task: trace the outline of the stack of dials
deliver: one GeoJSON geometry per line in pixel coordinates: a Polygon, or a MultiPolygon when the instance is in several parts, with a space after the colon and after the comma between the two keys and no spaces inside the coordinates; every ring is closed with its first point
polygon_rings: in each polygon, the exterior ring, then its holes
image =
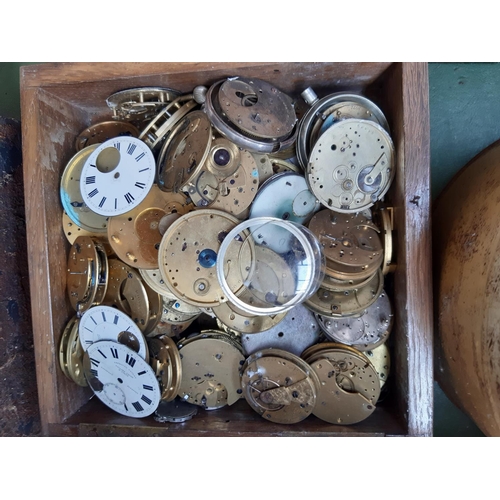
{"type": "MultiPolygon", "coordinates": [[[[335,367],[337,390],[347,394],[365,391],[365,387],[347,379],[369,373],[360,364],[373,365],[380,388],[388,374],[389,352],[380,353],[392,326],[392,310],[383,286],[383,277],[392,267],[391,211],[386,208],[368,209],[384,197],[394,174],[394,152],[383,113],[363,96],[336,94],[316,101],[299,122],[294,99],[266,81],[236,76],[185,94],[174,89],[153,87],[123,90],[107,98],[111,120],[91,125],[76,138],[76,152],[63,171],[60,193],[63,209],[63,229],[71,245],[68,257],[67,288],[69,300],[77,315],[70,319],[60,343],[60,366],[66,376],[79,385],[89,385],[100,400],[119,413],[137,418],[153,414],[159,422],[181,422],[193,417],[198,407],[213,411],[244,398],[254,410],[270,421],[293,424],[312,414],[333,423],[353,423],[358,420],[314,410],[319,403],[328,406],[321,387],[323,373],[316,363],[323,361],[353,368],[349,373],[335,367]],[[321,344],[325,336],[335,344],[321,344]]],[[[379,394],[373,392],[337,404],[375,406],[379,394]]],[[[311,101],[311,89],[304,94],[311,101]]],[[[357,416],[371,414],[363,410],[357,416]]]]}

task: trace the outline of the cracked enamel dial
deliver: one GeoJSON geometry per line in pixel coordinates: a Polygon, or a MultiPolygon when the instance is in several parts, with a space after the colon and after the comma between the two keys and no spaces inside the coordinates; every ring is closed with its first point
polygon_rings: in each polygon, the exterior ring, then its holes
{"type": "Polygon", "coordinates": [[[80,180],[80,189],[83,200],[88,207],[97,214],[105,216],[114,216],[123,214],[133,209],[143,201],[149,192],[153,184],[155,176],[155,159],[149,147],[141,140],[131,137],[119,137],[107,141],[100,145],[87,159],[82,169],[80,180]]]}
{"type": "Polygon", "coordinates": [[[104,340],[108,340],[120,343],[129,347],[140,355],[143,359],[147,358],[148,351],[145,339],[139,328],[132,319],[118,309],[108,306],[97,306],[89,309],[84,313],[80,321],[79,331],[80,341],[84,350],[87,350],[93,343],[104,340]]]}
{"type": "Polygon", "coordinates": [[[91,344],[84,355],[84,365],[85,375],[90,386],[98,398],[111,409],[123,415],[138,418],[145,417],[152,414],[159,405],[161,394],[159,384],[151,367],[135,352],[123,345],[110,341],[102,341],[91,344]]]}

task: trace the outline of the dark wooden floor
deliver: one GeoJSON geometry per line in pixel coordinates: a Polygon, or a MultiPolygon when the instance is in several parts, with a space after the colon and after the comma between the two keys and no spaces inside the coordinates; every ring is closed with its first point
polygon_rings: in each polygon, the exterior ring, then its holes
{"type": "Polygon", "coordinates": [[[31,321],[25,226],[20,123],[16,119],[0,118],[0,436],[31,436],[40,434],[40,425],[31,321]]]}

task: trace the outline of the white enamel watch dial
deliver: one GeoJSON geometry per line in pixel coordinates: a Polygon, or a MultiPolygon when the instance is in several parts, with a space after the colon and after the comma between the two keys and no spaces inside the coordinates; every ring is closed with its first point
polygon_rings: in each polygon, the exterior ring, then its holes
{"type": "Polygon", "coordinates": [[[82,169],[80,180],[80,189],[83,200],[88,207],[96,213],[105,216],[111,216],[120,215],[131,210],[143,201],[153,185],[155,174],[155,160],[153,154],[147,145],[141,140],[131,137],[118,137],[104,142],[88,157],[82,169]]]}
{"type": "Polygon", "coordinates": [[[124,313],[114,307],[106,306],[95,306],[87,310],[81,317],[79,329],[79,336],[83,349],[87,350],[93,343],[104,340],[112,341],[129,347],[145,360],[147,360],[148,349],[144,336],[134,321],[124,313]]]}
{"type": "Polygon", "coordinates": [[[152,368],[132,350],[125,346],[111,341],[99,341],[89,346],[84,356],[84,365],[85,375],[90,386],[98,398],[111,409],[123,415],[138,418],[145,417],[152,414],[159,405],[161,394],[160,387],[152,368]]]}

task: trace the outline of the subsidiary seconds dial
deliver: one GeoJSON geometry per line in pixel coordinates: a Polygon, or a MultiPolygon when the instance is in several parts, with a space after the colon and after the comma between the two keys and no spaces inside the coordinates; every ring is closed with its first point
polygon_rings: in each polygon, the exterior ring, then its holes
{"type": "Polygon", "coordinates": [[[84,355],[84,372],[89,385],[100,400],[110,408],[123,415],[139,418],[151,415],[159,405],[161,394],[160,387],[152,368],[135,352],[122,344],[103,340],[90,345],[84,355]]]}
{"type": "Polygon", "coordinates": [[[83,200],[88,207],[96,213],[105,216],[114,216],[123,214],[131,210],[144,200],[153,185],[155,174],[155,159],[149,147],[141,140],[131,137],[118,137],[104,142],[88,157],[82,169],[80,180],[80,189],[83,200]]]}

